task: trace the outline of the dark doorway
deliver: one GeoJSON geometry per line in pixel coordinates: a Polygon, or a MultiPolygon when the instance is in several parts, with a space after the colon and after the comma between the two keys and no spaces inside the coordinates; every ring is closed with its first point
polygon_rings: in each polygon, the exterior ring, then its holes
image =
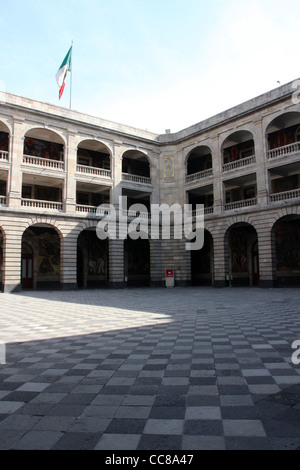
{"type": "Polygon", "coordinates": [[[296,216],[290,216],[280,220],[276,223],[274,228],[276,252],[276,270],[277,282],[279,287],[291,287],[300,285],[300,219],[296,216]]]}
{"type": "Polygon", "coordinates": [[[77,255],[77,283],[79,288],[99,288],[108,286],[109,278],[109,249],[108,240],[100,240],[97,236],[95,229],[86,229],[78,236],[77,255]]]}
{"type": "Polygon", "coordinates": [[[191,251],[191,270],[192,286],[213,286],[213,240],[211,234],[205,230],[204,237],[204,245],[201,250],[191,251]]]}
{"type": "Polygon", "coordinates": [[[140,287],[148,287],[150,284],[150,245],[149,240],[141,239],[133,240],[129,236],[124,243],[124,270],[125,282],[129,288],[131,286],[140,287]]]}

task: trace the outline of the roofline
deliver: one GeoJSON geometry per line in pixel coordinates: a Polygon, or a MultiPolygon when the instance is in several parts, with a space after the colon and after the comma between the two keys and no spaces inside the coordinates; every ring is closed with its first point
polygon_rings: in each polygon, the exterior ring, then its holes
{"type": "Polygon", "coordinates": [[[160,145],[173,145],[179,143],[192,137],[216,128],[243,116],[247,115],[271,105],[285,100],[292,96],[295,91],[294,83],[298,80],[297,79],[267,92],[200,122],[175,133],[158,134],[93,116],[77,111],[13,94],[5,92],[0,92],[0,104],[38,113],[47,115],[58,118],[71,123],[84,125],[112,132],[119,135],[136,138],[160,145]]]}
{"type": "Polygon", "coordinates": [[[175,133],[159,135],[158,138],[159,142],[166,144],[176,144],[194,136],[221,126],[236,119],[247,115],[271,105],[285,100],[291,97],[295,90],[292,85],[298,80],[293,80],[293,81],[281,86],[238,105],[200,122],[175,133]]]}
{"type": "Polygon", "coordinates": [[[20,109],[54,117],[73,123],[79,124],[114,132],[120,134],[154,142],[157,140],[158,134],[145,130],[119,123],[107,120],[81,112],[52,104],[28,98],[18,95],[0,91],[0,105],[6,105],[20,109]]]}

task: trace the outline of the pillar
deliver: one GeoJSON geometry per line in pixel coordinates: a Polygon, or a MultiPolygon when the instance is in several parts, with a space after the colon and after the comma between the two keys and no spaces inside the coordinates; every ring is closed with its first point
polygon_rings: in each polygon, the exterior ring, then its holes
{"type": "Polygon", "coordinates": [[[276,265],[275,267],[276,256],[274,242],[271,230],[267,230],[258,234],[259,261],[260,282],[258,286],[265,288],[271,288],[276,286],[276,265]]]}
{"type": "Polygon", "coordinates": [[[223,230],[219,230],[213,235],[214,245],[213,243],[214,254],[213,259],[214,257],[214,283],[215,287],[226,287],[226,274],[225,254],[224,235],[223,230]]]}
{"type": "Polygon", "coordinates": [[[3,280],[3,291],[6,293],[18,292],[22,290],[21,283],[21,275],[22,237],[23,231],[15,227],[5,229],[4,257],[3,272],[4,273],[3,280]]]}
{"type": "Polygon", "coordinates": [[[122,195],[122,157],[123,149],[121,145],[116,143],[114,149],[114,153],[112,157],[111,168],[112,166],[112,176],[114,183],[112,190],[111,199],[111,204],[118,208],[119,206],[119,199],[122,195]]]}
{"type": "Polygon", "coordinates": [[[11,208],[20,208],[21,204],[22,190],[22,178],[21,165],[23,160],[24,146],[24,124],[22,118],[14,119],[13,130],[13,134],[11,137],[11,165],[9,182],[8,193],[8,206],[11,208]]]}
{"type": "Polygon", "coordinates": [[[69,133],[68,136],[67,147],[65,150],[65,166],[67,174],[65,184],[65,208],[66,212],[76,212],[76,181],[75,176],[77,164],[77,145],[75,139],[75,134],[69,133]]]}
{"type": "Polygon", "coordinates": [[[255,147],[257,170],[256,176],[257,180],[257,189],[258,205],[262,207],[267,206],[268,204],[269,183],[268,172],[266,169],[267,155],[267,144],[266,137],[263,130],[263,124],[261,120],[254,123],[255,127],[254,139],[255,143],[255,147]]]}
{"type": "Polygon", "coordinates": [[[212,153],[213,172],[214,178],[214,184],[213,182],[214,190],[214,215],[220,215],[223,210],[223,198],[224,200],[223,191],[222,172],[223,160],[223,156],[221,153],[219,141],[219,136],[213,138],[211,147],[212,153]]]}
{"type": "Polygon", "coordinates": [[[61,286],[63,290],[71,290],[77,288],[77,234],[75,231],[74,233],[70,232],[64,236],[64,237],[61,241],[61,286]]]}
{"type": "Polygon", "coordinates": [[[124,275],[124,240],[109,240],[109,286],[113,288],[124,288],[125,284],[124,275]]]}

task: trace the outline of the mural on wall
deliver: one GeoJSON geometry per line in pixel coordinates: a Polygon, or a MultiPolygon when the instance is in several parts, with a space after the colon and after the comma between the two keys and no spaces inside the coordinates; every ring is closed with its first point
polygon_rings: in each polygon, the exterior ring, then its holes
{"type": "Polygon", "coordinates": [[[62,158],[64,148],[62,144],[51,142],[44,141],[39,139],[35,139],[27,137],[25,137],[24,146],[24,154],[30,156],[34,156],[42,158],[50,159],[55,160],[61,160],[62,158]]]}
{"type": "Polygon", "coordinates": [[[100,275],[106,275],[106,253],[105,244],[101,244],[99,240],[93,243],[89,244],[88,257],[88,274],[93,276],[100,275]]]}
{"type": "Polygon", "coordinates": [[[39,243],[38,270],[38,276],[47,277],[52,276],[50,277],[60,276],[60,240],[58,234],[54,231],[46,230],[39,233],[38,239],[39,243]]]}
{"type": "Polygon", "coordinates": [[[240,229],[239,231],[233,231],[231,235],[231,249],[232,271],[234,273],[248,273],[247,245],[247,236],[240,229]]]}
{"type": "Polygon", "coordinates": [[[94,231],[84,231],[80,236],[80,245],[84,250],[87,254],[87,269],[89,277],[106,277],[107,271],[107,261],[108,245],[107,241],[102,241],[98,239],[94,231]]]}
{"type": "Polygon", "coordinates": [[[300,221],[298,220],[288,222],[279,224],[276,230],[276,243],[277,265],[277,271],[287,271],[290,269],[296,270],[300,270],[300,221]]]}
{"type": "Polygon", "coordinates": [[[170,156],[165,156],[164,159],[164,179],[167,181],[172,181],[175,177],[175,166],[174,157],[170,156]]]}

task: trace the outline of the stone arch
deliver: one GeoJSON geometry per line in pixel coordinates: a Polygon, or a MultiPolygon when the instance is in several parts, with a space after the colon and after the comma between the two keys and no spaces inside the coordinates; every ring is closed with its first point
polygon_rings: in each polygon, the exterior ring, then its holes
{"type": "Polygon", "coordinates": [[[225,232],[224,241],[225,265],[225,270],[226,276],[231,276],[226,280],[234,286],[259,286],[259,261],[258,238],[258,234],[254,225],[248,222],[237,221],[229,226],[225,232]]]}
{"type": "Polygon", "coordinates": [[[199,145],[189,152],[186,157],[185,160],[186,175],[189,176],[198,173],[202,171],[209,170],[213,168],[212,157],[212,151],[210,147],[206,145],[199,145]]]}
{"type": "Polygon", "coordinates": [[[100,140],[96,139],[83,139],[78,143],[77,148],[77,164],[91,167],[100,168],[111,171],[111,165],[112,152],[108,145],[100,140]]]}
{"type": "Polygon", "coordinates": [[[50,160],[65,161],[65,156],[66,142],[65,138],[57,131],[55,131],[46,127],[38,127],[34,128],[31,128],[27,130],[24,136],[24,155],[33,156],[50,160]]]}
{"type": "Polygon", "coordinates": [[[292,287],[300,285],[300,215],[295,212],[289,214],[283,215],[277,219],[272,228],[271,232],[271,236],[273,263],[273,270],[275,274],[277,287],[292,287]]]}
{"type": "MultiPolygon", "coordinates": [[[[0,155],[2,152],[7,152],[8,154],[9,150],[10,141],[11,131],[10,129],[1,119],[0,124],[0,155]]],[[[0,157],[0,158],[4,158],[3,157],[1,154],[0,157]]]]}
{"type": "Polygon", "coordinates": [[[204,244],[202,250],[191,250],[191,277],[192,285],[197,286],[205,285],[206,286],[214,286],[214,241],[212,233],[206,229],[204,231],[204,244]]]}
{"type": "Polygon", "coordinates": [[[280,113],[276,116],[270,119],[269,123],[266,126],[265,131],[266,139],[269,151],[278,148],[284,147],[291,144],[297,142],[296,137],[299,138],[300,120],[300,112],[296,111],[288,111],[290,112],[280,113]]]}
{"type": "Polygon", "coordinates": [[[139,150],[135,149],[128,149],[123,152],[121,157],[122,159],[122,173],[127,174],[148,178],[151,178],[152,165],[152,161],[150,156],[144,151],[139,150]]]}
{"type": "Polygon", "coordinates": [[[5,132],[9,134],[11,134],[11,130],[10,125],[1,118],[0,123],[0,130],[1,132],[5,132]]]}
{"type": "Polygon", "coordinates": [[[151,258],[150,241],[149,237],[141,233],[142,237],[136,240],[132,240],[129,236],[124,240],[124,276],[125,284],[129,287],[133,286],[138,287],[149,287],[151,274],[150,271],[151,258]]]}
{"type": "Polygon", "coordinates": [[[225,139],[221,145],[222,159],[222,163],[225,164],[229,163],[249,157],[254,156],[255,154],[255,145],[254,134],[249,130],[239,130],[229,134],[225,139]]]}
{"type": "Polygon", "coordinates": [[[99,239],[96,232],[97,226],[96,221],[86,221],[78,227],[77,226],[75,243],[77,244],[77,284],[79,288],[98,288],[107,287],[109,282],[109,251],[110,239],[102,240],[99,239]]]}
{"type": "Polygon", "coordinates": [[[61,264],[63,249],[63,236],[59,228],[54,224],[47,221],[37,221],[30,222],[23,232],[22,237],[21,272],[21,283],[23,289],[57,289],[61,287],[61,272],[62,274],[61,264]],[[32,250],[32,255],[28,252],[27,247],[32,250]]]}

